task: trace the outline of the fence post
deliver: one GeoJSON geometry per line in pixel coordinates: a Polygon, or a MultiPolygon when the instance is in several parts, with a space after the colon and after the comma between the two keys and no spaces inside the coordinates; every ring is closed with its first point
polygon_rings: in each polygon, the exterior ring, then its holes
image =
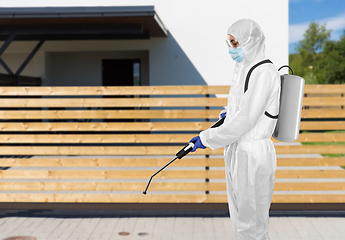
{"type": "MultiPolygon", "coordinates": [[[[208,158],[209,160],[209,155],[205,155],[206,160],[206,164],[205,169],[207,173],[209,170],[209,163],[208,158]]],[[[207,188],[205,192],[206,196],[207,195],[209,194],[209,179],[207,178],[206,177],[205,181],[207,184],[207,188]]],[[[211,95],[207,94],[206,93],[207,105],[209,101],[208,101],[210,96],[211,95]]],[[[206,106],[206,111],[207,111],[211,108],[208,106],[206,106]]],[[[206,118],[206,122],[209,122],[209,118],[206,118]]],[[[207,175],[208,177],[208,174],[207,175]]]]}
{"type": "MultiPolygon", "coordinates": [[[[309,109],[309,106],[305,106],[302,108],[306,109],[309,109]]],[[[304,97],[307,97],[307,94],[304,94],[304,97]]]]}

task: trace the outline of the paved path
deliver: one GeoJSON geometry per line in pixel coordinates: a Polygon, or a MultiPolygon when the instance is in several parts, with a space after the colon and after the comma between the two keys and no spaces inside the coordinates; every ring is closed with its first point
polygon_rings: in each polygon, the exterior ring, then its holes
{"type": "MultiPolygon", "coordinates": [[[[58,240],[62,239],[75,240],[130,239],[160,239],[164,240],[175,239],[215,240],[234,239],[231,222],[227,211],[148,211],[110,210],[106,211],[68,210],[0,210],[0,240],[10,237],[21,236],[29,236],[34,237],[38,240],[58,240]]],[[[332,240],[345,240],[345,211],[270,211],[270,232],[271,240],[317,240],[321,239],[332,240]]]]}

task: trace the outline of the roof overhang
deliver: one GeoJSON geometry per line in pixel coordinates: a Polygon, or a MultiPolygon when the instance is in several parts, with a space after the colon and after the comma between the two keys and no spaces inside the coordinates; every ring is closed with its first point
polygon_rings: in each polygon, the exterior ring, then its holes
{"type": "Polygon", "coordinates": [[[11,35],[15,35],[14,40],[97,40],[120,39],[150,39],[150,37],[167,37],[167,30],[155,11],[153,6],[134,6],[132,7],[48,7],[26,8],[0,8],[0,40],[6,40],[11,35]]]}

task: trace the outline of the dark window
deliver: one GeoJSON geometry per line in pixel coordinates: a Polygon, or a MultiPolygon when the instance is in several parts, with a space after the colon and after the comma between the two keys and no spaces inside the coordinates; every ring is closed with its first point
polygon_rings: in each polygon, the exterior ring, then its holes
{"type": "Polygon", "coordinates": [[[102,60],[102,67],[103,71],[102,74],[103,86],[136,86],[140,85],[140,59],[111,59],[109,60],[102,60]]]}

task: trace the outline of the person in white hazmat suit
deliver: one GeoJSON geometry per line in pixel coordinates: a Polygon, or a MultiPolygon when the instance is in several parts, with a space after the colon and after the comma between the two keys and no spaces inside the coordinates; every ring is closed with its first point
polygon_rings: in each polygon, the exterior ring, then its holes
{"type": "Polygon", "coordinates": [[[229,207],[231,220],[236,240],[269,240],[269,210],[273,193],[277,162],[275,149],[271,139],[277,120],[264,114],[265,110],[273,115],[278,115],[281,85],[280,76],[273,64],[263,64],[255,68],[251,74],[247,92],[243,93],[247,73],[257,63],[266,59],[265,52],[265,38],[260,26],[251,19],[243,19],[234,23],[227,31],[229,50],[232,57],[236,62],[235,69],[228,98],[228,102],[226,110],[226,117],[223,124],[216,128],[209,128],[193,139],[197,141],[193,149],[209,147],[213,150],[223,147],[225,164],[226,182],[229,207]]]}

